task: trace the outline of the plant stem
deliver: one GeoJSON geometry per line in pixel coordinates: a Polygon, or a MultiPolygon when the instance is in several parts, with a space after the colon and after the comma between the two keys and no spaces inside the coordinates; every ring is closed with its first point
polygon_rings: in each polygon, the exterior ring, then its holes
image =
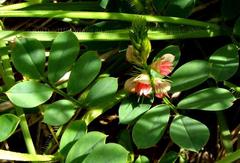
{"type": "Polygon", "coordinates": [[[227,125],[227,123],[223,112],[222,111],[218,111],[217,113],[217,117],[220,131],[221,140],[226,151],[226,153],[229,153],[233,151],[232,139],[231,134],[227,125]]]}
{"type": "Polygon", "coordinates": [[[228,155],[224,158],[221,160],[217,161],[217,163],[230,163],[238,160],[239,158],[240,160],[240,149],[238,149],[238,150],[228,155]]]}
{"type": "Polygon", "coordinates": [[[36,4],[36,2],[22,2],[24,3],[20,3],[8,5],[0,7],[1,12],[2,11],[11,10],[16,10],[31,6],[32,5],[36,4]]]}
{"type": "MultiPolygon", "coordinates": [[[[164,40],[179,39],[200,38],[223,36],[227,35],[227,34],[223,32],[220,29],[218,30],[213,29],[203,30],[186,31],[178,32],[170,31],[166,30],[153,31],[149,30],[148,33],[148,38],[151,40],[164,40]]],[[[85,41],[126,41],[130,40],[129,37],[129,30],[125,29],[127,30],[115,30],[111,31],[95,32],[74,32],[74,33],[78,39],[78,40],[85,41]]],[[[40,41],[51,41],[57,37],[57,35],[61,33],[62,32],[50,31],[20,31],[2,30],[4,31],[0,31],[0,39],[7,41],[11,41],[15,39],[17,35],[17,37],[25,37],[38,39],[40,41]]]]}
{"type": "Polygon", "coordinates": [[[49,155],[44,155],[28,154],[22,153],[9,151],[1,150],[0,148],[0,157],[2,160],[6,160],[23,161],[44,161],[49,162],[56,161],[60,160],[59,156],[49,155]]]}
{"type": "Polygon", "coordinates": [[[195,26],[207,28],[214,28],[218,30],[219,26],[214,24],[200,21],[182,18],[172,17],[161,16],[141,15],[134,14],[120,13],[101,12],[75,11],[64,11],[56,10],[58,11],[50,10],[22,10],[20,11],[0,11],[0,17],[28,17],[49,18],[70,18],[91,19],[111,20],[126,21],[132,21],[139,18],[139,16],[145,18],[147,22],[154,22],[167,23],[178,24],[195,26]]]}

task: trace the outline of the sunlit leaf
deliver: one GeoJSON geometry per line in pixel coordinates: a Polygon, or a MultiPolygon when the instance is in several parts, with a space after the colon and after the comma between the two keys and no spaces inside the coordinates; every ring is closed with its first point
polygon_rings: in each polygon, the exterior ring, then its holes
{"type": "Polygon", "coordinates": [[[30,108],[35,107],[47,101],[51,96],[53,92],[53,90],[49,87],[43,84],[39,83],[35,81],[24,81],[19,83],[18,83],[9,89],[6,93],[7,97],[9,98],[11,102],[17,106],[25,108],[30,108]]]}
{"type": "Polygon", "coordinates": [[[140,148],[148,148],[156,144],[161,138],[162,137],[167,126],[170,114],[170,110],[168,106],[166,105],[158,105],[152,108],[141,116],[140,118],[136,123],[133,128],[132,134],[133,140],[137,147],[140,148]]]}
{"type": "Polygon", "coordinates": [[[149,102],[139,103],[138,103],[131,99],[125,99],[121,104],[119,108],[119,123],[123,124],[127,124],[130,123],[138,117],[145,112],[150,109],[151,105],[149,102]]]}
{"type": "Polygon", "coordinates": [[[17,127],[20,121],[20,120],[21,119],[16,116],[12,114],[5,114],[0,116],[0,125],[1,123],[0,132],[0,142],[4,141],[13,134],[17,127]]]}
{"type": "Polygon", "coordinates": [[[102,106],[114,97],[116,92],[117,92],[118,86],[117,78],[109,77],[105,77],[100,79],[93,85],[88,94],[85,103],[86,101],[86,105],[91,106],[102,106]]]}
{"type": "Polygon", "coordinates": [[[66,158],[66,156],[74,143],[87,132],[87,127],[84,121],[80,120],[76,120],[72,122],[71,123],[64,132],[61,138],[59,148],[60,153],[64,155],[66,158]]]}
{"type": "Polygon", "coordinates": [[[202,83],[208,79],[209,73],[209,69],[208,62],[203,60],[193,60],[183,65],[174,72],[171,77],[172,85],[171,92],[175,92],[187,90],[192,88],[202,83]]]}
{"type": "Polygon", "coordinates": [[[96,52],[94,51],[88,51],[81,56],[73,67],[71,72],[69,80],[67,89],[69,94],[74,94],[78,93],[88,86],[94,79],[98,74],[100,70],[101,66],[101,61],[96,52]]]}
{"type": "Polygon", "coordinates": [[[170,136],[173,142],[180,146],[180,147],[185,149],[191,151],[197,152],[202,149],[207,142],[210,134],[208,129],[205,125],[198,121],[193,119],[186,116],[181,115],[177,115],[173,120],[170,126],[170,136]]]}
{"type": "Polygon", "coordinates": [[[213,77],[215,80],[220,81],[226,80],[233,76],[236,72],[238,70],[239,62],[238,50],[235,45],[231,44],[230,45],[226,45],[222,47],[217,50],[211,55],[209,59],[210,65],[210,73],[213,77]]]}
{"type": "Polygon", "coordinates": [[[97,163],[126,163],[128,159],[128,154],[129,152],[121,146],[122,145],[111,143],[107,143],[109,144],[104,144],[100,145],[94,149],[93,150],[86,158],[83,162],[84,163],[92,163],[97,161],[97,163]]]}
{"type": "Polygon", "coordinates": [[[180,109],[195,109],[213,111],[217,111],[226,109],[233,105],[233,103],[236,99],[228,90],[221,88],[208,88],[196,92],[188,96],[184,99],[178,103],[177,107],[180,109]]]}
{"type": "Polygon", "coordinates": [[[66,158],[66,163],[78,163],[83,161],[87,155],[88,154],[94,150],[94,148],[95,148],[100,145],[105,143],[106,137],[106,135],[100,132],[94,131],[92,132],[90,132],[84,135],[79,139],[78,140],[72,147],[69,152],[66,158]]]}
{"type": "Polygon", "coordinates": [[[50,54],[48,60],[48,76],[49,80],[53,83],[59,80],[70,68],[76,59],[78,55],[80,47],[79,48],[79,43],[77,38],[72,32],[68,31],[67,32],[63,32],[58,35],[53,42],[52,45],[50,52],[50,54]]]}
{"type": "Polygon", "coordinates": [[[60,101],[55,101],[54,103],[47,105],[44,109],[44,115],[43,122],[47,123],[47,124],[55,126],[59,126],[64,124],[69,121],[74,114],[76,110],[74,105],[71,101],[65,100],[58,100],[60,101]]]}
{"type": "Polygon", "coordinates": [[[18,71],[24,75],[29,77],[33,79],[39,79],[43,76],[44,72],[45,62],[45,50],[43,45],[38,40],[31,38],[22,38],[20,39],[16,39],[12,54],[12,60],[15,67],[18,71]]]}

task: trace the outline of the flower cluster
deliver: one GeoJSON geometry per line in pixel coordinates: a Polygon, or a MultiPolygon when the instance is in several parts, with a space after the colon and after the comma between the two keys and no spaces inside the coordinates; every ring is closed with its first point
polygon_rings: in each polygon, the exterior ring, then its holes
{"type": "MultiPolygon", "coordinates": [[[[152,79],[150,79],[149,74],[145,73],[144,72],[135,77],[133,77],[129,79],[125,82],[125,87],[124,85],[125,90],[129,91],[129,92],[138,94],[139,96],[143,96],[150,97],[150,95],[154,92],[156,97],[158,98],[162,98],[166,96],[168,96],[168,92],[171,88],[170,82],[167,80],[162,78],[170,74],[173,69],[173,62],[175,58],[175,56],[171,54],[164,54],[161,58],[153,62],[150,66],[154,71],[160,74],[159,76],[152,76],[152,79]]],[[[131,58],[132,59],[129,55],[130,55],[128,50],[127,59],[131,58]]]]}

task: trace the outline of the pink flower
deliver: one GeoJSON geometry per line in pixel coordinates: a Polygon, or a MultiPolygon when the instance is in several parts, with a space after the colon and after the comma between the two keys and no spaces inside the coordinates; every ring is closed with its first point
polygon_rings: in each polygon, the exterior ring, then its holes
{"type": "Polygon", "coordinates": [[[169,97],[168,95],[168,91],[170,91],[171,87],[170,83],[168,81],[157,78],[157,79],[154,80],[155,92],[155,96],[158,98],[162,98],[166,96],[169,97]]]}
{"type": "Polygon", "coordinates": [[[136,93],[140,96],[142,96],[142,95],[147,97],[152,93],[152,89],[149,76],[146,74],[141,74],[136,77],[133,77],[129,79],[126,81],[124,86],[125,90],[130,91],[128,92],[136,93]]]}
{"type": "Polygon", "coordinates": [[[166,76],[171,73],[171,72],[173,69],[173,62],[175,58],[175,56],[171,54],[167,53],[168,54],[165,54],[159,59],[151,64],[151,67],[156,71],[160,73],[161,75],[166,76]]]}

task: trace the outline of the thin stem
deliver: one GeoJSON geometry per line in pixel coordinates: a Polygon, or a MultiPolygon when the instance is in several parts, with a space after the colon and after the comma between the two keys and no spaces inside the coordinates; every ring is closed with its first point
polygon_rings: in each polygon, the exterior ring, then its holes
{"type": "Polygon", "coordinates": [[[139,18],[139,16],[145,18],[147,22],[155,22],[166,23],[179,24],[195,26],[207,28],[214,28],[218,30],[219,26],[214,24],[200,21],[182,18],[173,17],[159,16],[144,15],[130,14],[125,13],[95,12],[91,12],[85,11],[81,12],[77,11],[64,11],[56,10],[58,11],[50,10],[23,10],[19,11],[0,11],[0,17],[28,17],[49,18],[71,18],[92,19],[110,20],[127,21],[132,21],[139,18]]]}
{"type": "Polygon", "coordinates": [[[30,132],[28,126],[26,118],[22,108],[15,106],[16,112],[21,121],[20,122],[21,129],[23,134],[27,149],[30,154],[36,154],[35,148],[32,140],[30,132]]]}
{"type": "Polygon", "coordinates": [[[173,110],[175,114],[179,114],[177,110],[176,109],[176,108],[170,101],[167,97],[163,97],[163,102],[167,105],[173,110]]]}
{"type": "Polygon", "coordinates": [[[238,150],[228,155],[224,158],[221,160],[217,161],[217,163],[228,163],[236,161],[239,159],[240,159],[240,149],[238,149],[238,150]]]}
{"type": "Polygon", "coordinates": [[[217,112],[217,116],[220,132],[221,140],[224,147],[226,151],[226,153],[230,153],[233,152],[233,147],[231,134],[228,127],[224,114],[222,111],[218,111],[220,112],[217,112]]]}
{"type": "Polygon", "coordinates": [[[8,5],[0,7],[0,10],[3,11],[12,10],[16,10],[28,7],[32,5],[37,4],[36,2],[22,2],[24,3],[20,3],[8,5]]]}
{"type": "MultiPolygon", "coordinates": [[[[165,30],[153,31],[149,30],[148,33],[148,38],[151,40],[164,40],[179,39],[200,38],[223,36],[227,35],[227,34],[223,32],[219,29],[220,30],[213,29],[209,29],[207,30],[203,30],[187,31],[177,32],[165,30]]],[[[126,41],[130,40],[129,37],[129,30],[125,29],[127,30],[121,30],[98,32],[74,32],[74,33],[78,39],[78,40],[85,41],[126,41]]],[[[1,40],[10,41],[14,40],[16,37],[25,37],[38,39],[40,41],[51,41],[56,38],[59,33],[60,35],[60,32],[50,31],[20,31],[6,30],[2,30],[4,31],[0,31],[0,38],[1,40]]]]}

